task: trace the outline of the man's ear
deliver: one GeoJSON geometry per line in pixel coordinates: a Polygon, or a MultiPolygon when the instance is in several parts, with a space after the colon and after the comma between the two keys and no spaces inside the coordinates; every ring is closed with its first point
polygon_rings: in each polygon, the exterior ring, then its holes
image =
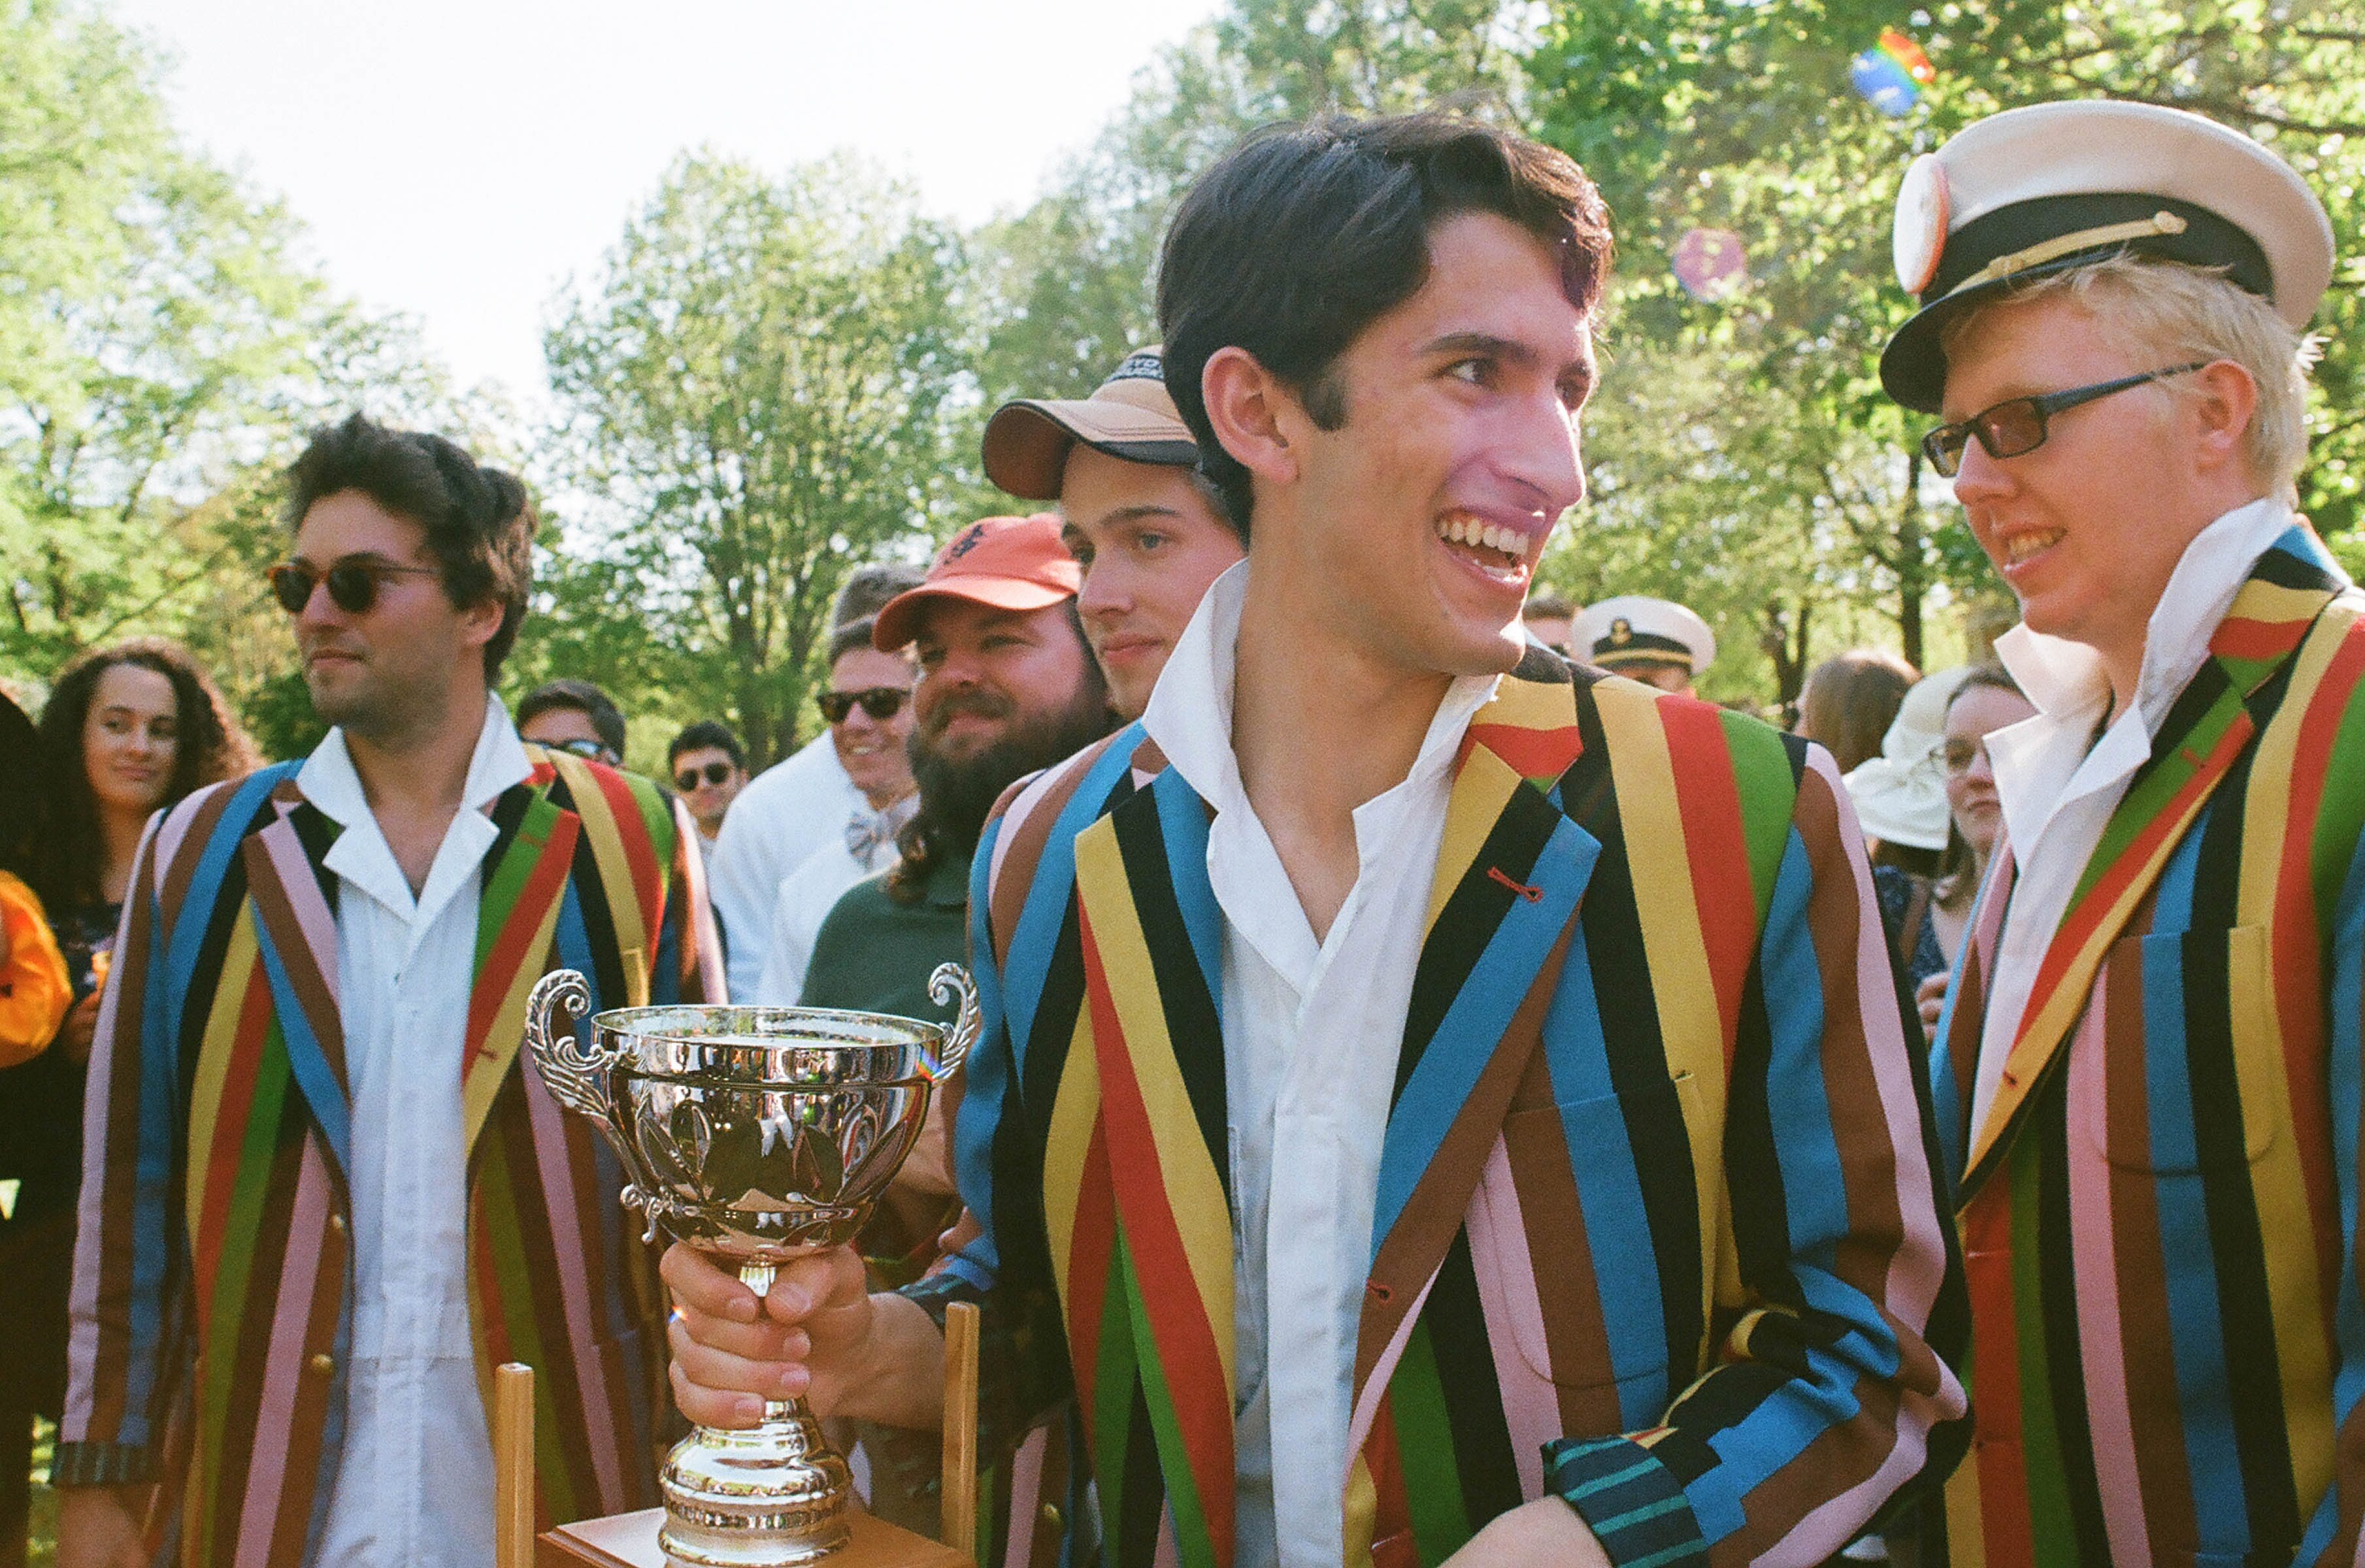
{"type": "Polygon", "coordinates": [[[2256,384],[2247,369],[2232,360],[2219,359],[2191,374],[2196,392],[2191,404],[2196,420],[2197,461],[2203,470],[2247,463],[2246,439],[2257,411],[2258,396],[2256,384]]]}
{"type": "Polygon", "coordinates": [[[1202,370],[1202,397],[1211,428],[1225,451],[1251,473],[1272,483],[1287,484],[1297,478],[1297,460],[1289,444],[1287,428],[1305,420],[1293,394],[1249,352],[1237,346],[1226,346],[1210,356],[1202,370]]]}
{"type": "Polygon", "coordinates": [[[469,645],[481,649],[498,633],[505,615],[505,607],[499,599],[488,597],[463,608],[459,611],[464,636],[469,645]]]}

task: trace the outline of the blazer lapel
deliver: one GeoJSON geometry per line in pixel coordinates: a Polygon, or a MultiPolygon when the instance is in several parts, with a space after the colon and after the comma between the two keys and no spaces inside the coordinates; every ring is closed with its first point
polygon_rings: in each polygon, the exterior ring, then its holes
{"type": "MultiPolygon", "coordinates": [[[[1095,1203],[1090,1226],[1070,1214],[1068,1302],[1072,1338],[1096,1333],[1093,1322],[1077,1322],[1077,1292],[1100,1293],[1115,1248],[1124,1253],[1114,1288],[1125,1292],[1130,1332],[1093,1340],[1094,1440],[1111,1463],[1124,1459],[1107,1451],[1126,1413],[1109,1410],[1110,1370],[1127,1350],[1139,1372],[1173,1518],[1187,1537],[1205,1531],[1220,1563],[1231,1560],[1236,1459],[1234,1284],[1220,1015],[1212,980],[1220,949],[1219,916],[1205,868],[1208,810],[1171,767],[1074,839],[1074,871],[1084,996],[1077,1047],[1089,1057],[1068,1067],[1068,1080],[1088,1066],[1099,1114],[1093,1151],[1108,1171],[1109,1202],[1095,1203]],[[1079,1282],[1076,1254],[1097,1260],[1082,1271],[1104,1276],[1079,1282]]],[[[1053,1248],[1062,1247],[1053,1215],[1053,1248]]]]}
{"type": "Polygon", "coordinates": [[[1984,1028],[1986,996],[2002,923],[2016,879],[2016,866],[2008,843],[1999,837],[1984,887],[1979,891],[1951,975],[1929,1061],[1934,1113],[1943,1164],[1950,1188],[1960,1189],[1967,1170],[1966,1159],[1978,1053],[1984,1028]]]}
{"type": "Polygon", "coordinates": [[[2258,722],[2245,704],[2291,658],[2307,630],[2341,587],[2309,534],[2296,527],[2260,559],[2212,637],[2211,655],[2171,709],[2154,741],[2151,757],[2130,784],[2102,834],[2046,950],[1987,1114],[1972,1133],[1960,1201],[1967,1202],[1997,1165],[2027,1103],[2067,1041],[2086,1004],[2097,969],[2212,794],[2257,734],[2258,722]]]}
{"type": "Polygon", "coordinates": [[[1359,1327],[1350,1450],[1360,1448],[1432,1279],[1462,1224],[1515,1090],[1533,1055],[1599,844],[1558,809],[1547,792],[1582,750],[1571,685],[1507,678],[1496,697],[1472,721],[1457,767],[1430,894],[1428,928],[1416,971],[1380,1169],[1370,1278],[1359,1327]]]}
{"type": "Polygon", "coordinates": [[[527,992],[548,967],[579,831],[579,817],[549,800],[549,772],[538,768],[533,779],[512,787],[495,802],[494,818],[505,830],[488,855],[480,873],[480,900],[462,1079],[465,1144],[471,1151],[521,1044],[527,992]]]}
{"type": "Polygon", "coordinates": [[[335,823],[304,801],[291,773],[271,792],[275,816],[241,844],[258,947],[293,1073],[340,1167],[350,1170],[350,1099],[339,1006],[337,930],[321,862],[340,832],[335,823]]]}

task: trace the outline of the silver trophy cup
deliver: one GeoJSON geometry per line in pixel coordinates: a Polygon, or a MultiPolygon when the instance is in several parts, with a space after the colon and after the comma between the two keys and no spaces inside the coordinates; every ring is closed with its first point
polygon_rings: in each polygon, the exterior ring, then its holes
{"type": "MultiPolygon", "coordinates": [[[[528,999],[524,1047],[552,1096],[600,1127],[630,1177],[622,1200],[647,1215],[649,1241],[660,1228],[735,1272],[761,1298],[782,1263],[852,1240],[920,1135],[934,1087],[960,1065],[981,1028],[975,986],[959,965],[944,964],[930,978],[930,994],[939,1002],[960,998],[953,1029],[898,1016],[818,1009],[695,1005],[632,1007],[596,1014],[587,1051],[574,1031],[553,1028],[555,1011],[578,1019],[591,1002],[585,978],[569,969],[544,976],[528,999]]],[[[659,1478],[667,1513],[659,1541],[670,1562],[703,1568],[790,1568],[819,1561],[848,1540],[849,1473],[801,1399],[769,1401],[761,1425],[743,1432],[698,1428],[671,1450],[659,1478]]]]}

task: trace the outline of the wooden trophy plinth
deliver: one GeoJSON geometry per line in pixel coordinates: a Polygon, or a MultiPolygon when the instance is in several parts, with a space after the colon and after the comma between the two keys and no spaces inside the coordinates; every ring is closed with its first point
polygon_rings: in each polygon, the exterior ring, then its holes
{"type": "MultiPolygon", "coordinates": [[[[537,1538],[535,1568],[665,1568],[667,1559],[657,1543],[664,1510],[653,1508],[558,1527],[537,1538]]],[[[851,1518],[852,1539],[848,1545],[826,1558],[817,1568],[971,1568],[971,1559],[962,1551],[868,1515],[857,1513],[851,1518]]]]}

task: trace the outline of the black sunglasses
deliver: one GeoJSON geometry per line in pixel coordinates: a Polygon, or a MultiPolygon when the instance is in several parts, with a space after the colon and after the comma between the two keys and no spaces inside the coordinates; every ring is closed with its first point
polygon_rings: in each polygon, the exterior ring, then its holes
{"type": "Polygon", "coordinates": [[[1964,420],[1933,429],[1923,437],[1921,449],[1935,473],[1943,477],[1955,477],[1970,440],[1976,438],[1990,458],[2004,459],[2034,451],[2047,440],[2049,416],[2121,391],[2204,367],[2206,360],[2046,395],[2017,398],[1999,402],[1964,420]]]}
{"type": "Polygon", "coordinates": [[[869,718],[882,722],[892,717],[899,711],[909,696],[907,689],[893,687],[875,687],[853,691],[828,690],[816,694],[816,702],[827,723],[835,724],[845,722],[857,703],[869,718]]]}
{"type": "Polygon", "coordinates": [[[701,768],[692,767],[678,773],[675,778],[678,789],[685,794],[699,789],[701,773],[705,783],[711,786],[721,786],[730,776],[733,765],[723,762],[710,762],[701,768]]]}
{"type": "Polygon", "coordinates": [[[317,572],[308,562],[283,562],[269,567],[266,576],[275,597],[286,613],[299,614],[309,601],[315,586],[325,582],[331,602],[345,614],[365,614],[375,607],[384,578],[407,575],[441,576],[440,568],[400,565],[368,555],[348,555],[334,562],[323,572],[317,572]]]}
{"type": "Polygon", "coordinates": [[[603,762],[614,766],[618,760],[609,747],[600,741],[580,737],[539,743],[548,749],[563,751],[585,759],[603,762]]]}

